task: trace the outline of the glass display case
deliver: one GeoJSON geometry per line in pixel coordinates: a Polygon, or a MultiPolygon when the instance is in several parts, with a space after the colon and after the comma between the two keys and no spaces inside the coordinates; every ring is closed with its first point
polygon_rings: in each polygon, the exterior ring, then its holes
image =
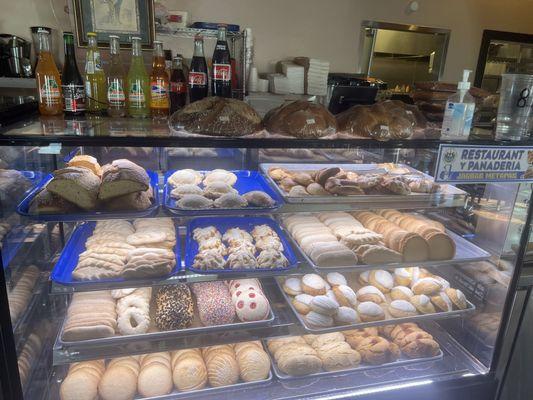
{"type": "MultiPolygon", "coordinates": [[[[1,385],[5,399],[143,398],[256,399],[427,398],[489,398],[495,393],[498,366],[505,362],[504,335],[512,335],[508,323],[527,235],[531,185],[501,182],[466,184],[439,183],[434,181],[440,140],[419,140],[321,139],[175,137],[165,123],[143,120],[35,118],[10,127],[0,133],[1,275],[0,289],[2,354],[1,385]]],[[[496,144],[471,140],[470,145],[496,144]]]]}

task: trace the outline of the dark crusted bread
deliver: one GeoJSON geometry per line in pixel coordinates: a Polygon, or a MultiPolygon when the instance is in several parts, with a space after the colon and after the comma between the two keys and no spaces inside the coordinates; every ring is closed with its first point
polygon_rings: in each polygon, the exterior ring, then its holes
{"type": "Polygon", "coordinates": [[[91,210],[96,209],[98,192],[100,184],[100,178],[88,169],[75,167],[68,167],[63,169],[57,170],[53,173],[54,177],[47,185],[48,191],[72,203],[85,210],[91,210]]]}
{"type": "Polygon", "coordinates": [[[114,160],[111,164],[107,164],[102,167],[102,183],[98,194],[98,198],[104,201],[113,198],[129,194],[148,190],[150,181],[148,174],[143,168],[129,160],[125,159],[114,160]]]}
{"type": "Polygon", "coordinates": [[[153,191],[151,187],[145,191],[131,193],[121,196],[112,198],[103,205],[104,210],[132,210],[139,211],[144,210],[148,208],[152,205],[153,199],[153,191]]]}
{"type": "Polygon", "coordinates": [[[294,101],[294,102],[283,105],[269,111],[265,116],[263,122],[266,129],[273,134],[281,134],[291,136],[298,138],[319,138],[336,132],[337,128],[337,123],[334,116],[323,106],[305,101],[294,101]]]}
{"type": "Polygon", "coordinates": [[[183,128],[188,132],[192,133],[216,136],[223,136],[236,137],[251,134],[261,129],[261,118],[254,109],[244,102],[239,100],[219,97],[206,97],[207,98],[191,103],[175,114],[172,118],[171,122],[175,128],[183,128]]]}
{"type": "Polygon", "coordinates": [[[29,212],[32,214],[58,214],[74,212],[80,210],[77,206],[71,203],[59,196],[49,191],[44,186],[33,198],[29,206],[29,212]]]}

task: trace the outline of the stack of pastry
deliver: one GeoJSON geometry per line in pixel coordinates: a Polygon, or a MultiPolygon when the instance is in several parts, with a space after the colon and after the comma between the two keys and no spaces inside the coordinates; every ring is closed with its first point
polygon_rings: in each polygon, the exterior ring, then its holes
{"type": "Polygon", "coordinates": [[[398,346],[402,354],[409,359],[434,357],[440,354],[440,346],[429,333],[420,328],[416,323],[404,323],[397,325],[388,325],[379,328],[380,332],[398,346]]]}
{"type": "Polygon", "coordinates": [[[372,365],[380,365],[393,362],[399,359],[401,355],[398,345],[389,341],[378,334],[378,329],[374,327],[369,328],[342,331],[343,336],[350,346],[359,352],[364,363],[372,365]]]}
{"type": "Polygon", "coordinates": [[[60,213],[73,212],[80,209],[85,211],[100,210],[144,210],[152,205],[153,195],[148,174],[142,167],[126,159],[119,159],[101,167],[94,157],[86,155],[80,155],[72,158],[65,168],[54,171],[53,177],[43,189],[35,195],[30,204],[30,213],[60,213]]]}
{"type": "Polygon", "coordinates": [[[9,308],[12,324],[16,323],[20,317],[26,310],[34,289],[39,277],[40,271],[36,266],[30,265],[24,271],[12,289],[8,291],[9,308]]]}
{"type": "Polygon", "coordinates": [[[174,172],[167,180],[172,187],[170,194],[171,197],[177,200],[177,207],[184,209],[195,209],[222,208],[226,209],[252,207],[271,207],[275,205],[275,201],[265,192],[257,190],[241,194],[233,187],[237,181],[237,176],[232,172],[221,169],[217,169],[204,173],[190,169],[185,169],[174,172]]]}
{"type": "Polygon", "coordinates": [[[339,242],[337,238],[329,228],[314,215],[306,215],[296,214],[282,218],[283,222],[288,231],[300,246],[300,247],[313,261],[317,266],[324,267],[351,266],[357,264],[358,260],[354,252],[350,250],[347,246],[339,242]]]}
{"type": "Polygon", "coordinates": [[[268,379],[270,371],[270,358],[258,341],[201,348],[147,354],[139,356],[128,356],[110,360],[106,363],[103,359],[72,364],[60,387],[60,400],[100,399],[105,400],[132,400],[137,397],[141,398],[168,395],[174,388],[179,392],[199,390],[208,386],[215,387],[227,386],[240,382],[251,382],[268,379]]]}
{"type": "Polygon", "coordinates": [[[378,214],[368,211],[354,212],[354,215],[365,227],[382,235],[384,243],[387,247],[401,254],[404,262],[417,262],[429,260],[429,247],[427,241],[421,236],[415,232],[411,232],[402,228],[378,214]]]}
{"type": "Polygon", "coordinates": [[[73,278],[79,280],[95,280],[121,277],[126,278],[138,278],[159,277],[168,274],[174,267],[176,263],[175,256],[172,250],[176,243],[175,229],[171,218],[137,219],[133,223],[123,220],[114,220],[98,221],[92,234],[85,243],[86,251],[80,253],[77,265],[71,274],[73,278]]]}
{"type": "Polygon", "coordinates": [[[242,279],[240,280],[234,280],[226,282],[230,292],[232,301],[236,311],[237,316],[241,322],[259,321],[266,319],[270,312],[270,304],[262,289],[260,282],[256,279],[242,279]]]}
{"type": "Polygon", "coordinates": [[[288,266],[288,261],[284,254],[284,247],[277,233],[267,225],[257,225],[249,232],[240,228],[230,228],[222,235],[213,225],[193,230],[193,238],[198,244],[198,251],[193,262],[193,268],[201,270],[230,269],[263,269],[284,268],[288,266]]]}
{"type": "Polygon", "coordinates": [[[35,333],[31,333],[26,340],[24,345],[17,358],[17,362],[21,384],[24,388],[30,374],[32,367],[36,365],[38,357],[41,352],[42,346],[42,342],[39,336],[35,333]]]}
{"type": "Polygon", "coordinates": [[[446,232],[444,225],[439,222],[429,219],[419,214],[415,214],[403,213],[396,210],[377,210],[378,214],[384,217],[401,228],[409,232],[418,234],[426,240],[429,250],[429,260],[448,260],[454,258],[456,249],[454,241],[446,232]]]}
{"type": "Polygon", "coordinates": [[[498,333],[501,321],[501,314],[497,312],[482,312],[475,315],[471,318],[467,320],[467,323],[475,333],[483,342],[485,344],[489,346],[494,346],[498,333]]]}
{"type": "Polygon", "coordinates": [[[149,288],[127,289],[112,290],[111,294],[113,298],[118,299],[116,305],[117,320],[118,332],[123,335],[140,334],[148,332],[150,324],[150,302],[152,289],[148,287],[149,288]]]}
{"type": "Polygon", "coordinates": [[[67,311],[65,323],[62,335],[63,340],[68,341],[75,341],[114,336],[117,329],[117,316],[115,306],[115,300],[109,291],[102,291],[98,292],[79,292],[73,294],[71,303],[67,311]]]}
{"type": "Polygon", "coordinates": [[[330,212],[317,214],[319,219],[330,228],[340,242],[356,253],[359,263],[366,264],[372,264],[395,263],[402,261],[402,255],[398,252],[386,247],[383,242],[383,235],[366,228],[350,214],[343,212],[330,212]]]}
{"type": "Polygon", "coordinates": [[[335,195],[339,196],[380,194],[403,195],[408,195],[412,192],[421,193],[432,193],[440,190],[440,186],[436,184],[430,179],[423,175],[415,173],[405,168],[398,168],[393,165],[385,168],[358,172],[346,171],[338,167],[328,167],[318,170],[291,171],[280,167],[272,167],[268,170],[268,174],[290,197],[323,196],[335,195]]]}

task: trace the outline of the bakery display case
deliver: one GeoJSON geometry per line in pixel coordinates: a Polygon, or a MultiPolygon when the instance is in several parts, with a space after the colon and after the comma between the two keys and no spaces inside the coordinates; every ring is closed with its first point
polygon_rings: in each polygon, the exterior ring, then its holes
{"type": "MultiPolygon", "coordinates": [[[[509,323],[517,281],[528,238],[530,185],[503,181],[464,183],[435,179],[443,142],[429,138],[378,140],[374,137],[321,139],[303,126],[294,137],[279,135],[247,137],[187,135],[157,121],[98,118],[68,119],[33,118],[0,132],[0,229],[2,269],[0,291],[2,342],[1,388],[5,399],[206,399],[237,398],[290,399],[392,398],[435,399],[475,397],[491,399],[498,384],[498,370],[509,359],[503,342],[515,333],[509,323]]],[[[271,125],[284,130],[281,108],[269,117],[271,125]]],[[[200,131],[206,123],[186,121],[200,131]]],[[[485,146],[489,143],[470,141],[469,146],[485,146]]],[[[247,124],[241,119],[233,128],[247,124]]]]}

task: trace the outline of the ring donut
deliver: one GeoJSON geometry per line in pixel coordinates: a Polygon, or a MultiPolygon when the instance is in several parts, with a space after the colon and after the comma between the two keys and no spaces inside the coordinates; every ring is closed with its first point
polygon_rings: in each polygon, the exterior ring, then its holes
{"type": "Polygon", "coordinates": [[[148,330],[150,322],[149,318],[141,309],[134,307],[128,307],[125,311],[120,313],[118,317],[117,322],[119,332],[123,335],[139,334],[146,333],[148,330]]]}
{"type": "Polygon", "coordinates": [[[146,314],[150,313],[149,312],[149,302],[145,299],[141,297],[137,296],[131,296],[131,295],[120,299],[117,303],[117,311],[119,314],[124,312],[131,307],[139,309],[146,314]]]}

